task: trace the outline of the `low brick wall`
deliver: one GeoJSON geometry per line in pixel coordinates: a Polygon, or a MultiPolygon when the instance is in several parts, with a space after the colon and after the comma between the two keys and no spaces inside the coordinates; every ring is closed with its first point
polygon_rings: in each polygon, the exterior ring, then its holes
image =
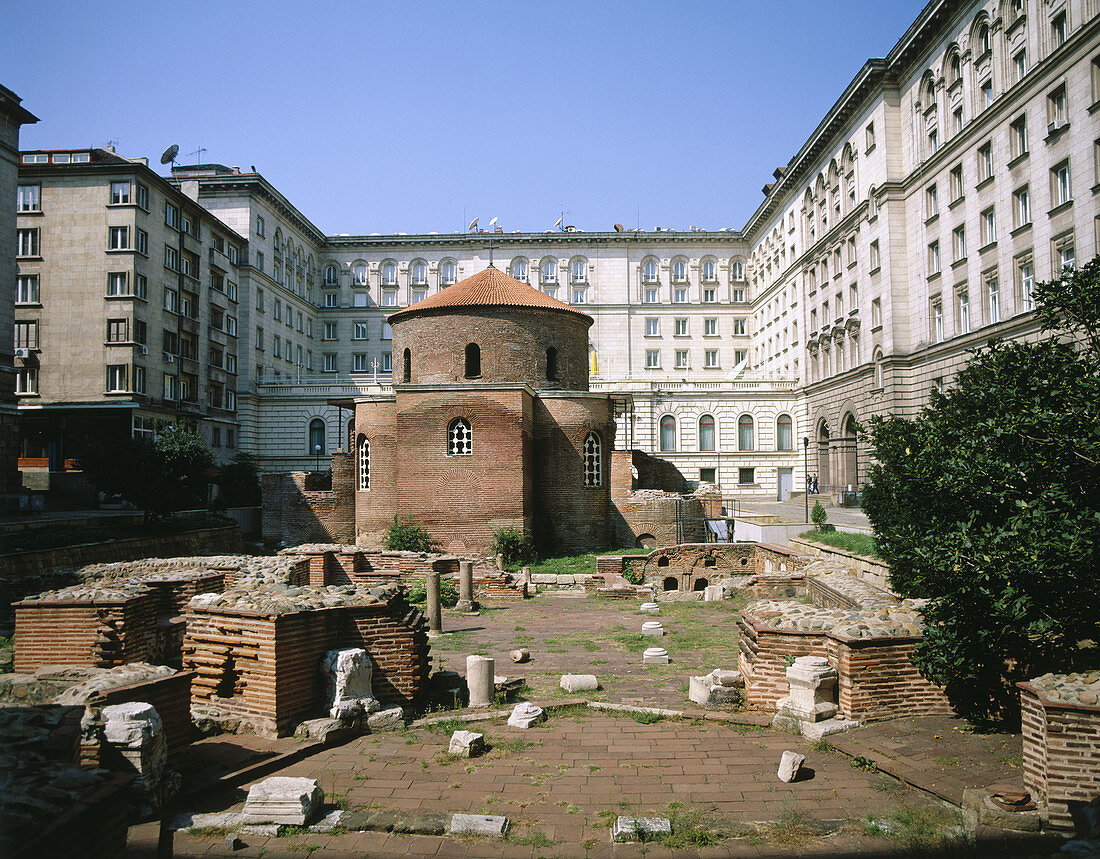
{"type": "Polygon", "coordinates": [[[131,662],[148,661],[156,648],[156,597],[150,590],[126,595],[116,599],[88,600],[50,600],[21,602],[15,605],[16,625],[14,640],[14,670],[18,673],[30,673],[45,665],[89,665],[108,668],[131,662]]]}
{"type": "Polygon", "coordinates": [[[773,630],[746,610],[741,610],[738,623],[741,634],[738,667],[746,682],[746,697],[751,705],[772,709],[790,692],[785,673],[789,661],[804,655],[824,656],[838,672],[838,708],[845,718],[866,721],[909,715],[953,714],[952,709],[942,688],[923,678],[910,660],[919,637],[890,637],[855,639],[830,631],[773,630]]]}
{"type": "Polygon", "coordinates": [[[387,706],[415,707],[425,692],[429,669],[426,621],[421,612],[408,606],[402,597],[392,597],[388,602],[272,615],[213,607],[192,606],[188,614],[183,665],[197,674],[192,686],[192,704],[209,706],[238,717],[259,733],[281,737],[291,732],[300,721],[320,715],[322,689],[319,667],[324,652],[333,648],[364,647],[374,662],[373,687],[375,696],[387,706]]]}
{"type": "Polygon", "coordinates": [[[1017,683],[1021,696],[1024,784],[1039,806],[1046,826],[1057,831],[1085,833],[1083,807],[1100,795],[1100,706],[1086,705],[1077,700],[1052,700],[1035,680],[1017,683]]]}
{"type": "Polygon", "coordinates": [[[859,578],[877,587],[890,590],[889,578],[890,572],[888,565],[883,561],[799,538],[791,537],[788,541],[791,546],[800,551],[826,559],[848,569],[859,578]]]}
{"type": "Polygon", "coordinates": [[[102,693],[103,705],[111,705],[133,702],[146,702],[156,709],[164,726],[169,760],[177,764],[183,761],[190,746],[192,729],[190,712],[191,686],[195,672],[179,672],[171,676],[107,690],[102,693]]]}
{"type": "Polygon", "coordinates": [[[702,543],[668,546],[654,550],[640,563],[644,579],[658,590],[694,591],[731,577],[756,575],[771,576],[797,572],[809,562],[810,558],[772,544],[746,543],[702,543]],[[666,586],[672,584],[674,579],[676,588],[666,586]]]}
{"type": "Polygon", "coordinates": [[[53,818],[30,839],[18,845],[10,856],[14,859],[31,859],[35,857],[49,857],[53,859],[94,859],[125,856],[128,832],[130,809],[128,786],[133,779],[133,775],[115,774],[104,785],[81,797],[66,811],[53,818]]]}

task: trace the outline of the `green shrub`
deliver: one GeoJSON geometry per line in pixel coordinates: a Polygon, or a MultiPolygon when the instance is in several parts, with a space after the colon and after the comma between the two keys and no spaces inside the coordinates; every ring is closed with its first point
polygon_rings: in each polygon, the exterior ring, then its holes
{"type": "Polygon", "coordinates": [[[633,561],[629,560],[624,560],[623,576],[630,584],[639,585],[644,582],[644,575],[643,571],[640,567],[636,567],[633,561]]]}
{"type": "Polygon", "coordinates": [[[811,511],[811,519],[817,531],[823,531],[828,518],[826,511],[820,501],[817,501],[811,511]]]}
{"type": "Polygon", "coordinates": [[[494,531],[490,549],[493,555],[503,555],[505,564],[511,566],[525,563],[532,559],[534,551],[532,537],[513,526],[509,526],[494,531]]]}
{"type": "MultiPolygon", "coordinates": [[[[457,583],[451,576],[440,576],[440,596],[441,604],[445,607],[454,607],[457,603],[459,594],[457,583]]],[[[426,603],[426,584],[418,583],[410,587],[407,598],[410,603],[426,603]]]]}
{"type": "Polygon", "coordinates": [[[431,552],[438,551],[440,544],[423,528],[419,525],[411,515],[395,515],[394,520],[387,532],[386,539],[386,549],[400,551],[431,552]]]}

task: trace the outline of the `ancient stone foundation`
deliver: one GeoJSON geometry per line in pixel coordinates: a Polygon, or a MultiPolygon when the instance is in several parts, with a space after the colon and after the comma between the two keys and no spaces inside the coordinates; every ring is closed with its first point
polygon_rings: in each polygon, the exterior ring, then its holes
{"type": "Polygon", "coordinates": [[[1018,684],[1021,696],[1024,770],[1024,784],[1038,805],[1045,826],[1051,829],[1096,836],[1092,829],[1100,812],[1086,808],[1100,797],[1100,670],[1078,674],[1060,675],[1049,674],[1018,684]]]}

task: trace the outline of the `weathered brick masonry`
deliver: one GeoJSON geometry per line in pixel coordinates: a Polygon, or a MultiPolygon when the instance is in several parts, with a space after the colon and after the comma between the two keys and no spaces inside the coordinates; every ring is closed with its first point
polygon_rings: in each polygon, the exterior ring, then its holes
{"type": "Polygon", "coordinates": [[[1045,823],[1050,829],[1088,833],[1083,807],[1100,796],[1100,708],[1097,704],[1097,694],[1100,690],[1100,671],[1074,675],[1049,675],[1019,684],[1021,702],[1025,785],[1038,804],[1045,823]],[[1088,697],[1092,703],[1085,704],[1082,697],[1088,697]]]}

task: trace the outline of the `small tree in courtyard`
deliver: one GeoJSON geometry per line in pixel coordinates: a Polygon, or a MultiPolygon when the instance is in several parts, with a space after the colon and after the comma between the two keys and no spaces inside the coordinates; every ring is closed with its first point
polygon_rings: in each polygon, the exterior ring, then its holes
{"type": "Polygon", "coordinates": [[[410,515],[399,515],[394,515],[394,520],[387,532],[386,539],[386,549],[398,551],[435,552],[440,548],[440,544],[410,515]]]}
{"type": "Polygon", "coordinates": [[[1055,335],[1034,343],[994,341],[974,355],[947,392],[933,392],[930,404],[914,421],[893,417],[873,417],[869,434],[877,461],[864,492],[864,507],[873,525],[879,554],[890,564],[892,586],[902,596],[927,598],[925,638],[917,648],[916,663],[929,678],[945,685],[952,702],[966,717],[1014,722],[1018,715],[1018,694],[1012,682],[1049,671],[1069,671],[1096,660],[1100,629],[1100,322],[1100,261],[1094,260],[1076,272],[1065,269],[1060,279],[1036,286],[1037,318],[1055,335]]]}

